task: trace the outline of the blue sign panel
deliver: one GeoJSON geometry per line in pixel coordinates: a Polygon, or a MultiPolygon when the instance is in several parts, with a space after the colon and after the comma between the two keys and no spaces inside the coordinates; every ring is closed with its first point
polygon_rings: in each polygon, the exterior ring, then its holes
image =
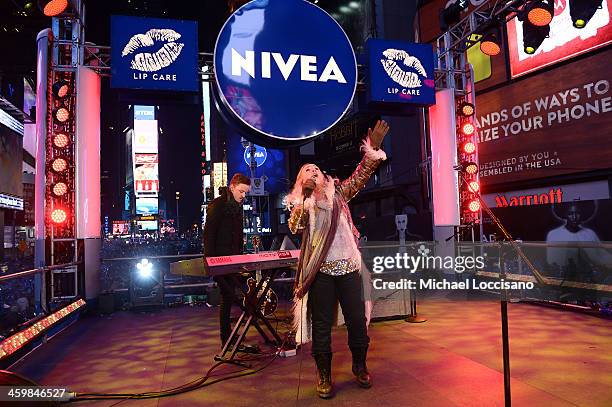
{"type": "Polygon", "coordinates": [[[405,103],[421,105],[435,105],[434,67],[433,62],[434,53],[431,45],[373,39],[369,39],[367,43],[369,63],[369,99],[373,102],[382,102],[405,103]]]}
{"type": "MultiPolygon", "coordinates": [[[[254,156],[257,168],[264,164],[267,158],[267,151],[265,147],[254,145],[255,149],[255,153],[254,156]]],[[[244,150],[244,160],[246,164],[250,167],[251,159],[251,153],[250,148],[248,145],[244,150]]]]}
{"type": "MultiPolygon", "coordinates": [[[[274,194],[285,192],[290,189],[289,180],[287,179],[286,164],[286,158],[283,150],[275,149],[269,149],[256,145],[256,153],[255,155],[258,165],[254,172],[254,177],[266,177],[265,186],[266,193],[274,194]],[[265,150],[265,160],[257,154],[265,150]]],[[[227,157],[228,179],[237,171],[250,177],[250,160],[241,141],[241,135],[230,130],[227,135],[227,157]]]]}
{"type": "Polygon", "coordinates": [[[342,117],[352,102],[357,82],[357,69],[354,51],[345,33],[333,18],[314,4],[304,0],[254,0],[241,7],[227,20],[218,37],[215,49],[215,76],[221,100],[230,113],[231,118],[240,121],[261,136],[268,140],[298,141],[311,139],[331,127],[342,117]]]}
{"type": "Polygon", "coordinates": [[[120,16],[111,16],[112,75],[111,86],[117,88],[126,88],[193,91],[198,91],[198,30],[196,21],[190,21],[120,16]]]}

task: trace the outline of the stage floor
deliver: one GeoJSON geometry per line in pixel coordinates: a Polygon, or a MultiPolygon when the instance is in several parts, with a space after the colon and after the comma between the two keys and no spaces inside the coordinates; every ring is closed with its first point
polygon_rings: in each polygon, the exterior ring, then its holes
{"type": "MultiPolygon", "coordinates": [[[[330,406],[500,406],[504,405],[499,303],[479,301],[465,302],[436,302],[419,303],[419,313],[429,320],[418,325],[394,320],[371,324],[369,333],[372,340],[368,363],[375,385],[369,390],[360,389],[354,384],[350,368],[350,353],[346,344],[346,331],[343,326],[334,330],[333,378],[337,396],[331,400],[319,400],[314,389],[315,372],[308,346],[295,357],[275,359],[267,368],[253,375],[224,381],[191,392],[167,398],[123,401],[120,406],[255,406],[321,405],[330,406]]],[[[157,391],[178,386],[202,376],[214,362],[213,357],[218,350],[217,310],[204,307],[183,307],[151,312],[118,312],[109,316],[83,318],[11,369],[45,385],[68,386],[71,391],[84,392],[133,393],[157,391]]],[[[509,304],[509,313],[512,401],[515,406],[612,406],[612,321],[589,316],[526,304],[509,304]]],[[[77,405],[111,406],[118,401],[84,401],[77,405]]],[[[240,368],[228,366],[214,371],[214,377],[240,368]]],[[[260,340],[253,328],[250,337],[251,342],[260,340]]]]}

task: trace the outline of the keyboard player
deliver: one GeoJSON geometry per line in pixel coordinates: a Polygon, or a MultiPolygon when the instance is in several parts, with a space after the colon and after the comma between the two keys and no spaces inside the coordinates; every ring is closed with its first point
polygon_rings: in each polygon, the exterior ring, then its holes
{"type": "MultiPolygon", "coordinates": [[[[237,172],[232,178],[228,189],[224,190],[220,196],[215,199],[209,204],[203,234],[204,257],[211,257],[242,254],[244,246],[243,217],[243,211],[242,204],[246,195],[250,190],[251,178],[237,172]]],[[[231,335],[231,306],[236,300],[236,288],[234,280],[229,276],[218,276],[214,277],[221,290],[221,296],[219,317],[221,348],[231,335]]]]}

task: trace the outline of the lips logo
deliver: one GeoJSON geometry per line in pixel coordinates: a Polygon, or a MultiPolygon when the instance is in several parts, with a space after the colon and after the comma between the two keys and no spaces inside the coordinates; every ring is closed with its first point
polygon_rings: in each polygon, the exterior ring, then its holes
{"type": "Polygon", "coordinates": [[[182,35],[171,29],[151,29],[144,34],[137,34],[132,37],[124,48],[121,55],[124,57],[133,53],[141,48],[155,45],[159,42],[165,42],[161,48],[157,52],[153,53],[143,52],[135,54],[131,63],[131,68],[143,72],[153,72],[158,71],[172,64],[179,56],[185,44],[176,42],[182,35]]]}
{"type": "Polygon", "coordinates": [[[426,71],[417,57],[410,56],[406,51],[389,48],[383,52],[384,59],[380,59],[385,71],[392,80],[401,86],[407,88],[417,88],[422,86],[421,78],[418,76],[427,77],[426,71]],[[401,60],[403,67],[398,64],[401,60]],[[403,69],[411,69],[409,72],[403,69]]]}

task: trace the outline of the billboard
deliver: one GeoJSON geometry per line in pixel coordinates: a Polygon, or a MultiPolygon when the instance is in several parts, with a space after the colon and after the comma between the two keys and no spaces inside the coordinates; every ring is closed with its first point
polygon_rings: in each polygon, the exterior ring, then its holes
{"type": "Polygon", "coordinates": [[[23,209],[23,185],[22,174],[23,158],[22,137],[4,125],[0,124],[0,193],[17,198],[21,201],[21,209],[23,209]]]}
{"type": "Polygon", "coordinates": [[[157,120],[134,120],[133,143],[133,151],[137,153],[158,153],[158,125],[157,120]]]}
{"type": "Polygon", "coordinates": [[[146,221],[137,221],[137,226],[140,230],[141,231],[157,231],[158,227],[158,221],[156,220],[148,220],[146,221]]]}
{"type": "Polygon", "coordinates": [[[127,221],[113,221],[112,224],[112,234],[115,235],[125,235],[130,233],[129,230],[129,222],[127,221]]]}
{"type": "Polygon", "coordinates": [[[117,88],[127,88],[184,91],[198,91],[198,31],[197,22],[191,21],[121,16],[111,16],[111,30],[112,70],[111,86],[117,88]]]}
{"type": "Polygon", "coordinates": [[[158,198],[136,198],[136,215],[154,215],[158,214],[159,210],[158,203],[158,198]]]}
{"type": "Polygon", "coordinates": [[[373,102],[402,103],[421,105],[430,105],[435,104],[435,93],[433,61],[434,53],[431,45],[374,39],[370,38],[367,43],[369,63],[369,85],[368,90],[369,100],[373,102]]]}
{"type": "Polygon", "coordinates": [[[136,197],[157,197],[159,192],[159,182],[158,159],[158,154],[146,154],[134,153],[134,175],[135,191],[136,197]]]}
{"type": "Polygon", "coordinates": [[[582,60],[556,68],[545,75],[537,75],[489,92],[476,95],[476,123],[478,127],[479,146],[480,178],[482,186],[596,170],[612,167],[612,148],[609,131],[612,125],[612,94],[610,90],[609,61],[612,57],[612,50],[606,50],[582,60]]]}
{"type": "MultiPolygon", "coordinates": [[[[569,0],[555,0],[555,16],[550,24],[550,33],[533,55],[529,55],[524,52],[523,39],[523,23],[516,18],[507,23],[507,27],[511,74],[513,78],[539,69],[593,50],[606,45],[612,43],[612,24],[610,16],[610,11],[612,4],[612,0],[603,0],[600,8],[596,9],[593,15],[584,28],[578,29],[573,26],[571,15],[571,6],[569,0]]],[[[579,7],[579,2],[575,2],[575,7],[579,7]]]]}

